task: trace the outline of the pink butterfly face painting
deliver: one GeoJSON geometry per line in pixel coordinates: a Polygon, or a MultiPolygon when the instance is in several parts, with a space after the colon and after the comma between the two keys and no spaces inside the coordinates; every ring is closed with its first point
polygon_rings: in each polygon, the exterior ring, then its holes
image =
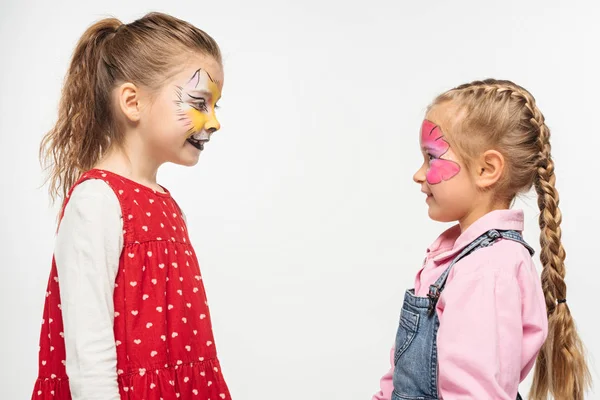
{"type": "Polygon", "coordinates": [[[430,158],[429,165],[426,175],[427,182],[432,185],[441,183],[443,181],[447,181],[459,173],[460,167],[456,162],[442,158],[443,155],[447,153],[450,147],[448,143],[443,139],[444,135],[440,127],[428,120],[424,120],[421,130],[421,146],[424,152],[426,152],[430,158]]]}

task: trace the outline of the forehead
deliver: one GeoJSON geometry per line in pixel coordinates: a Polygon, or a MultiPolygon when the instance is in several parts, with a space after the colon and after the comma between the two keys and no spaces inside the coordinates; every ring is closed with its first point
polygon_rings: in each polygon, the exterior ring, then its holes
{"type": "MultiPolygon", "coordinates": [[[[224,80],[224,73],[221,64],[209,56],[197,55],[199,56],[194,56],[187,60],[182,69],[174,78],[175,83],[182,86],[190,80],[198,70],[202,70],[208,75],[219,91],[222,91],[224,80]]],[[[200,80],[204,82],[204,79],[200,80]]]]}
{"type": "Polygon", "coordinates": [[[440,127],[440,128],[448,126],[449,121],[450,107],[446,104],[437,104],[430,108],[426,114],[425,119],[440,127]]]}
{"type": "Polygon", "coordinates": [[[445,135],[455,128],[468,117],[468,112],[466,108],[462,106],[459,102],[450,100],[452,101],[446,101],[442,103],[434,104],[428,111],[425,118],[439,126],[441,128],[445,135]]]}

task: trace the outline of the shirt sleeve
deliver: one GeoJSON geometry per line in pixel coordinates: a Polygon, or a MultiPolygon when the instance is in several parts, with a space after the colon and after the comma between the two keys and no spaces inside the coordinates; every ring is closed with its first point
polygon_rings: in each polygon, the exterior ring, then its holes
{"type": "Polygon", "coordinates": [[[396,349],[392,348],[390,354],[390,361],[391,367],[389,371],[380,379],[380,391],[373,395],[372,400],[390,400],[393,389],[394,357],[395,350],[396,349]]]}
{"type": "Polygon", "coordinates": [[[490,269],[486,271],[463,275],[457,274],[445,289],[438,304],[438,312],[440,323],[437,339],[438,344],[439,378],[438,384],[441,397],[445,400],[468,399],[484,399],[513,400],[517,397],[518,385],[520,381],[523,328],[521,316],[521,291],[516,277],[490,269]]]}
{"type": "Polygon", "coordinates": [[[67,205],[59,227],[55,247],[55,259],[60,283],[60,292],[66,351],[66,368],[73,400],[119,400],[120,396],[117,382],[116,351],[113,327],[114,319],[113,293],[123,244],[122,223],[120,205],[112,189],[102,180],[89,180],[82,183],[75,188],[67,205]]]}

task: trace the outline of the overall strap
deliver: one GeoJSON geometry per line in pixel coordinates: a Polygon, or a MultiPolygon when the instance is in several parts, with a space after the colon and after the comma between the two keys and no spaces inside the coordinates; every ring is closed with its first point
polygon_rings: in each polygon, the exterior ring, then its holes
{"type": "Polygon", "coordinates": [[[444,289],[448,276],[452,268],[456,263],[476,250],[484,247],[488,247],[495,243],[500,238],[514,241],[519,243],[527,249],[531,256],[535,255],[534,249],[525,242],[522,236],[518,231],[510,230],[498,230],[492,229],[477,238],[464,248],[453,260],[447,269],[442,274],[434,284],[430,285],[429,292],[427,296],[430,300],[429,309],[430,316],[435,311],[435,307],[443,289],[444,289]]]}

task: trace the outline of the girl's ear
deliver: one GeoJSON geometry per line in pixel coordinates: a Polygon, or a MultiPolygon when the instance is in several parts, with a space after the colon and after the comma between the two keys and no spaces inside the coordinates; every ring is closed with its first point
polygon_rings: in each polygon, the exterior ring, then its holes
{"type": "Polygon", "coordinates": [[[136,123],[140,120],[139,93],[138,87],[132,83],[127,82],[122,84],[116,88],[117,108],[127,121],[132,123],[136,123]]]}
{"type": "Polygon", "coordinates": [[[488,150],[480,156],[473,165],[473,172],[476,185],[483,190],[491,187],[499,181],[503,173],[505,166],[505,160],[502,154],[495,150],[488,150]]]}

